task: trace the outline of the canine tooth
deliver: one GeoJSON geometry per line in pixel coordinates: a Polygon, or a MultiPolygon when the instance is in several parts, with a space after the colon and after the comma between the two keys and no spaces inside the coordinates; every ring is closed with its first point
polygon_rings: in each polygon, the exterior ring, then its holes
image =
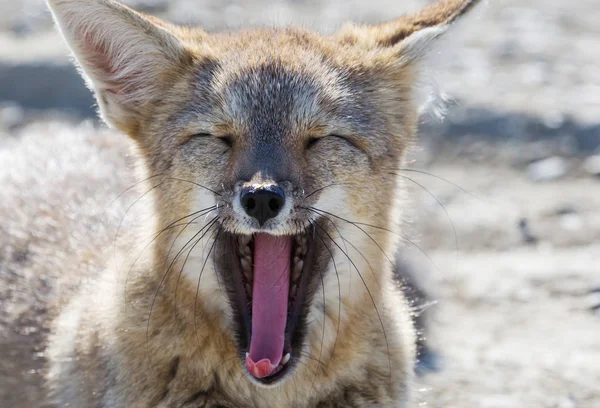
{"type": "Polygon", "coordinates": [[[251,270],[251,266],[250,262],[247,258],[242,257],[240,260],[241,265],[244,272],[249,271],[251,270]]]}
{"type": "Polygon", "coordinates": [[[290,291],[290,297],[293,298],[296,296],[298,288],[298,285],[293,285],[290,291]]]}
{"type": "Polygon", "coordinates": [[[285,365],[289,362],[291,358],[291,354],[289,353],[287,353],[283,358],[280,363],[281,365],[285,365]]]}
{"type": "Polygon", "coordinates": [[[248,282],[252,282],[253,280],[253,276],[252,269],[250,265],[249,261],[246,261],[246,265],[242,264],[242,271],[244,276],[248,282]]]}
{"type": "Polygon", "coordinates": [[[246,283],[245,286],[245,288],[247,292],[247,294],[251,296],[252,294],[252,289],[250,285],[251,284],[246,283]]]}
{"type": "Polygon", "coordinates": [[[299,279],[300,278],[303,267],[303,261],[301,260],[299,260],[294,263],[293,277],[292,275],[293,282],[299,279]]]}

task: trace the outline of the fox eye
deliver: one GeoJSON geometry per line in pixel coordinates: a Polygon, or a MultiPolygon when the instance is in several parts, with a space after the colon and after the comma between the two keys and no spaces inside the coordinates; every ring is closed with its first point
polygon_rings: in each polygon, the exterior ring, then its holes
{"type": "Polygon", "coordinates": [[[233,145],[233,139],[231,136],[227,135],[228,136],[218,136],[217,138],[223,142],[227,147],[231,148],[233,145]]]}
{"type": "Polygon", "coordinates": [[[308,139],[306,143],[306,149],[309,149],[313,147],[320,139],[319,137],[313,137],[309,139],[308,139]]]}
{"type": "Polygon", "coordinates": [[[227,147],[232,147],[233,143],[233,139],[230,135],[224,136],[215,136],[209,133],[202,132],[200,133],[194,134],[193,137],[203,138],[208,137],[213,137],[219,140],[224,143],[227,147]]]}
{"type": "Polygon", "coordinates": [[[320,137],[312,137],[307,140],[306,145],[306,149],[310,149],[322,139],[329,138],[335,138],[343,141],[347,141],[345,137],[337,134],[328,134],[328,135],[320,137]]]}

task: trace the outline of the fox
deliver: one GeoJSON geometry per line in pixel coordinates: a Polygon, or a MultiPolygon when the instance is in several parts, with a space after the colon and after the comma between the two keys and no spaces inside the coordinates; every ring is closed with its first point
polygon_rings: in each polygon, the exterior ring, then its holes
{"type": "Polygon", "coordinates": [[[39,128],[44,137],[24,136],[14,148],[0,151],[4,164],[0,178],[7,187],[0,205],[0,297],[2,301],[0,348],[0,398],[7,407],[295,407],[412,407],[419,401],[414,389],[418,341],[411,306],[397,282],[392,256],[402,244],[401,215],[405,194],[398,172],[416,138],[418,110],[415,94],[422,60],[434,43],[458,20],[477,5],[477,0],[439,0],[414,13],[377,25],[346,24],[329,36],[298,27],[255,27],[232,32],[209,33],[201,29],[174,25],[111,0],[46,0],[57,27],[69,47],[80,72],[96,98],[100,116],[111,130],[39,128]]]}

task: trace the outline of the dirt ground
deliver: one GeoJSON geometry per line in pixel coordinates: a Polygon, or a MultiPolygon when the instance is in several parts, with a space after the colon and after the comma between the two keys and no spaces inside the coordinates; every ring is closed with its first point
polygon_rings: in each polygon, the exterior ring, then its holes
{"type": "Polygon", "coordinates": [[[412,255],[427,269],[437,303],[431,306],[431,339],[441,353],[440,371],[423,377],[421,395],[424,406],[447,407],[515,408],[520,407],[574,408],[600,407],[600,314],[594,311],[600,303],[600,266],[597,261],[600,245],[600,181],[577,172],[579,161],[570,162],[573,174],[558,180],[543,183],[533,182],[522,168],[504,159],[480,160],[462,158],[441,161],[421,169],[457,184],[469,194],[446,182],[424,174],[404,172],[438,198],[440,203],[420,187],[413,184],[416,212],[412,226],[417,231],[416,242],[432,260],[413,248],[412,255]],[[455,244],[454,230],[458,239],[458,251],[455,244]]]}
{"type": "MultiPolygon", "coordinates": [[[[514,143],[521,135],[519,126],[510,127],[459,128],[478,137],[456,148],[454,139],[440,147],[426,136],[410,167],[427,173],[403,171],[411,199],[406,221],[407,233],[415,245],[407,244],[407,254],[436,301],[424,306],[431,315],[429,339],[438,355],[438,370],[420,377],[419,397],[424,408],[600,408],[600,178],[590,173],[588,156],[600,152],[591,150],[574,154],[569,147],[569,127],[558,147],[543,140],[525,146],[514,143]],[[555,156],[560,165],[542,168],[540,176],[531,165],[555,156]],[[490,141],[487,133],[501,134],[502,141],[490,141]]],[[[535,116],[548,129],[560,129],[568,117],[590,128],[589,140],[600,142],[600,53],[595,51],[600,39],[600,2],[593,0],[563,1],[559,0],[488,1],[439,48],[431,73],[441,93],[459,101],[463,107],[484,108],[502,115],[508,112],[535,116]]],[[[330,32],[348,18],[372,23],[423,5],[425,0],[329,1],[314,0],[244,1],[199,0],[132,0],[127,2],[176,22],[199,23],[211,30],[268,22],[274,24],[298,23],[330,32]]],[[[43,0],[0,0],[0,86],[5,66],[68,64],[65,47],[53,30],[43,0]]],[[[2,100],[0,88],[0,140],[20,137],[29,117],[11,100],[2,100]]],[[[39,98],[51,97],[39,91],[39,98]]]]}

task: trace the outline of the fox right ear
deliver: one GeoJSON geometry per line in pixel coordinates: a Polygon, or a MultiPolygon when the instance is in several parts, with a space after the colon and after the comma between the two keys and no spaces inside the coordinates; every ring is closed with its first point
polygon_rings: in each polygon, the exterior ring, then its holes
{"type": "Polygon", "coordinates": [[[410,62],[426,53],[432,41],[441,36],[449,26],[479,3],[479,0],[440,0],[413,14],[409,14],[389,22],[373,26],[347,26],[335,34],[340,41],[372,50],[388,50],[399,60],[403,63],[410,62]]]}
{"type": "Polygon", "coordinates": [[[159,98],[177,74],[191,59],[184,46],[169,29],[168,25],[146,17],[112,0],[48,0],[48,4],[63,36],[70,47],[81,68],[90,88],[95,92],[101,114],[107,123],[130,135],[134,136],[141,120],[150,102],[159,98]]]}

